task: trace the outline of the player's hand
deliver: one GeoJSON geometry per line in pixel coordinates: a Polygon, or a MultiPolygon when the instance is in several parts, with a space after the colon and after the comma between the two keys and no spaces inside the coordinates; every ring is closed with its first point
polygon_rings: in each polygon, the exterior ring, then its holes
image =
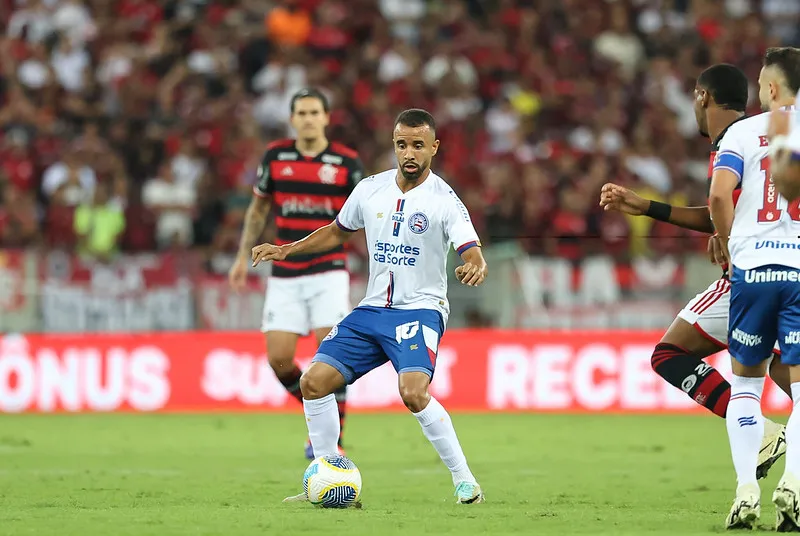
{"type": "Polygon", "coordinates": [[[273,261],[280,261],[285,259],[287,255],[287,251],[281,246],[266,243],[254,247],[252,251],[253,268],[262,262],[273,261]]]}
{"type": "Polygon", "coordinates": [[[607,183],[601,188],[600,205],[607,211],[615,211],[636,216],[645,215],[649,207],[650,201],[641,197],[632,191],[624,187],[611,183],[607,183]]]}
{"type": "Polygon", "coordinates": [[[727,263],[725,255],[723,251],[721,241],[717,235],[714,235],[709,238],[707,252],[709,260],[712,264],[721,266],[727,263]]]}
{"type": "Polygon", "coordinates": [[[480,266],[468,262],[455,268],[455,275],[460,282],[468,286],[478,286],[483,282],[488,274],[488,269],[486,265],[480,266]]]}
{"type": "Polygon", "coordinates": [[[768,129],[768,137],[771,141],[775,136],[785,136],[789,134],[790,117],[788,112],[781,110],[771,112],[768,129]]]}
{"type": "Polygon", "coordinates": [[[233,290],[238,292],[244,288],[247,278],[248,268],[246,265],[246,261],[240,256],[238,254],[236,260],[231,268],[230,268],[228,276],[230,285],[233,290]]]}
{"type": "Polygon", "coordinates": [[[719,243],[720,248],[723,261],[718,264],[724,264],[731,265],[730,256],[728,245],[729,237],[717,236],[719,243]]]}

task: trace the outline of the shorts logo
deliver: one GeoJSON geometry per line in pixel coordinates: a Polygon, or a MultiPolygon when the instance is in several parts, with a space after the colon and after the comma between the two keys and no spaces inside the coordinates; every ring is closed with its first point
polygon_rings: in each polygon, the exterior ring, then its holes
{"type": "Polygon", "coordinates": [[[763,340],[761,336],[757,335],[749,334],[737,328],[733,330],[731,334],[731,338],[744,346],[751,347],[755,347],[761,344],[763,340]]]}
{"type": "Polygon", "coordinates": [[[791,331],[785,336],[784,340],[784,344],[796,344],[800,343],[800,331],[791,331]]]}
{"type": "Polygon", "coordinates": [[[427,217],[421,212],[414,212],[408,219],[408,224],[409,228],[413,233],[417,234],[421,234],[425,232],[429,227],[429,223],[427,217]]]}
{"type": "Polygon", "coordinates": [[[335,325],[325,337],[322,342],[327,341],[333,339],[338,333],[338,325],[335,325]]]}
{"type": "Polygon", "coordinates": [[[411,322],[396,326],[396,340],[399,345],[403,340],[407,340],[411,339],[418,333],[420,324],[418,320],[411,322]]]}

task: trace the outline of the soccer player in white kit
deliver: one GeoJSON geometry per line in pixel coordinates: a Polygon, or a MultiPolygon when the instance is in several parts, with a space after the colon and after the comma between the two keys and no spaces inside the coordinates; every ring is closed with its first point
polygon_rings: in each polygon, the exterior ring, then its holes
{"type": "MultiPolygon", "coordinates": [[[[483,502],[484,498],[481,488],[469,468],[449,415],[428,389],[435,367],[439,342],[443,334],[449,312],[446,265],[449,248],[454,248],[465,262],[455,270],[458,281],[469,286],[481,285],[487,274],[487,267],[481,251],[480,242],[466,208],[449,185],[429,168],[438,148],[433,117],[425,110],[411,109],[399,114],[392,137],[399,167],[364,179],[354,189],[334,222],[317,230],[302,240],[282,246],[263,244],[252,249],[253,264],[331,248],[346,241],[358,229],[364,228],[370,255],[369,278],[366,296],[355,310],[330,331],[300,382],[307,425],[315,456],[335,455],[339,425],[334,392],[345,383],[349,384],[389,360],[398,372],[400,397],[420,423],[423,431],[451,473],[458,503],[467,504],[483,502]]],[[[301,493],[285,501],[303,501],[308,499],[301,493]]]]}
{"type": "MultiPolygon", "coordinates": [[[[731,126],[721,143],[714,165],[709,201],[712,219],[717,230],[723,251],[731,267],[731,287],[728,341],[732,362],[731,394],[726,419],[733,461],[737,476],[736,497],[726,521],[726,528],[752,528],[760,515],[760,491],[757,481],[756,466],[764,425],[761,402],[768,360],[777,339],[781,346],[781,361],[788,366],[795,408],[800,400],[800,256],[800,202],[789,203],[777,193],[770,171],[768,132],[771,112],[767,112],[741,121],[731,126]],[[742,191],[734,207],[732,192],[740,186],[742,191]]],[[[767,50],[759,79],[761,105],[766,110],[787,110],[793,108],[795,95],[800,88],[800,50],[788,48],[767,50]]],[[[772,497],[777,510],[777,531],[796,531],[800,526],[800,413],[793,411],[786,428],[786,469],[772,497]]]]}
{"type": "MultiPolygon", "coordinates": [[[[796,114],[792,117],[786,111],[777,111],[771,114],[769,131],[770,141],[771,170],[778,192],[790,202],[800,198],[800,115],[796,114]]],[[[796,106],[800,98],[800,91],[795,100],[796,106]]]]}

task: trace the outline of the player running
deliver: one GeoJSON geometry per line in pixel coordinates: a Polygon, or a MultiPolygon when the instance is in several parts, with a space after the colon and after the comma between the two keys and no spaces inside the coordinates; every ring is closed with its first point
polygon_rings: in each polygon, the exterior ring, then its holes
{"type": "MultiPolygon", "coordinates": [[[[794,115],[794,121],[791,121],[788,112],[777,110],[771,114],[769,127],[771,171],[773,180],[779,193],[790,202],[800,198],[800,116],[794,115]]],[[[800,95],[800,91],[795,100],[796,106],[800,95]]]]}
{"type": "MultiPolygon", "coordinates": [[[[335,218],[347,197],[362,177],[363,168],[356,152],[340,144],[329,142],[325,135],[325,128],[329,122],[329,103],[322,93],[313,89],[304,89],[295,94],[291,101],[291,123],[298,135],[296,139],[279,140],[268,146],[260,166],[252,200],[247,210],[237,258],[229,273],[229,281],[234,289],[242,289],[246,279],[251,250],[261,236],[271,207],[276,204],[277,244],[289,244],[335,218]]],[[[299,383],[302,372],[294,359],[298,338],[313,331],[318,344],[350,310],[349,287],[349,274],[346,269],[346,255],[341,243],[313,253],[275,262],[268,283],[261,330],[266,334],[268,362],[281,383],[293,397],[302,402],[299,383]]],[[[346,391],[344,385],[336,392],[341,432],[346,414],[346,391]]],[[[310,439],[305,448],[306,459],[315,458],[310,439]]]]}
{"type": "MultiPolygon", "coordinates": [[[[718,371],[702,360],[727,348],[728,317],[730,284],[725,265],[722,277],[700,293],[683,308],[655,348],[651,361],[653,370],[669,383],[687,393],[691,399],[721,417],[725,418],[730,397],[730,385],[718,371]]],[[[721,141],[730,127],[743,119],[748,98],[748,82],[743,72],[733,65],[717,64],[706,69],[698,78],[695,91],[695,113],[700,133],[713,140],[709,166],[709,178],[721,141]]],[[[685,228],[711,234],[714,230],[708,207],[674,207],[667,204],[643,198],[626,188],[613,184],[607,184],[602,188],[600,205],[607,209],[638,216],[644,215],[685,228]]],[[[763,478],[774,463],[785,451],[785,426],[765,419],[765,428],[758,463],[758,478],[763,478]]],[[[789,394],[787,368],[775,360],[770,375],[789,394]]],[[[709,250],[715,258],[722,259],[720,254],[713,255],[713,248],[718,246],[718,238],[712,237],[709,242],[709,250]]]]}
{"type": "MultiPolygon", "coordinates": [[[[252,249],[253,264],[321,251],[344,244],[355,230],[365,228],[370,256],[369,279],[366,296],[355,310],[334,328],[321,344],[312,364],[304,373],[300,381],[307,424],[314,451],[318,456],[335,453],[339,427],[333,393],[389,360],[399,374],[399,391],[403,401],[420,423],[422,430],[450,471],[458,503],[478,503],[484,500],[481,489],[469,468],[449,415],[428,389],[435,367],[439,342],[444,332],[449,311],[446,268],[448,249],[454,247],[465,263],[456,269],[456,276],[464,285],[477,286],[483,282],[488,272],[479,241],[467,210],[450,186],[429,168],[439,148],[433,116],[423,110],[412,109],[403,112],[396,119],[393,138],[398,167],[367,178],[359,183],[334,222],[317,230],[304,239],[287,245],[263,244],[252,249]]],[[[304,493],[285,501],[306,501],[304,493]]]]}
{"type": "MultiPolygon", "coordinates": [[[[726,418],[732,456],[738,483],[735,499],[726,522],[726,528],[752,528],[760,514],[760,491],[757,481],[757,458],[764,427],[761,400],[767,367],[776,339],[781,344],[781,361],[788,365],[794,404],[800,401],[800,321],[800,203],[789,203],[778,195],[771,180],[768,140],[768,127],[771,113],[767,112],[741,121],[731,127],[723,139],[715,160],[709,197],[710,212],[719,236],[723,254],[731,267],[730,314],[728,333],[729,349],[732,359],[731,395],[726,418]],[[734,204],[734,193],[737,189],[741,193],[734,204]]],[[[800,86],[800,49],[774,48],[767,51],[759,79],[759,95],[763,110],[773,110],[790,107],[800,86]]],[[[777,509],[777,530],[781,532],[800,530],[800,415],[793,411],[786,429],[787,452],[785,472],[773,496],[777,509]]]]}

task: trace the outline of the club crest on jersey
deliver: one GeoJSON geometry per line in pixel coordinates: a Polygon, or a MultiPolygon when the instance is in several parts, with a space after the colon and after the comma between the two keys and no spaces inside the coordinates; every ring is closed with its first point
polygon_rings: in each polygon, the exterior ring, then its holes
{"type": "Polygon", "coordinates": [[[413,233],[417,234],[421,234],[425,232],[429,226],[428,218],[421,212],[414,212],[408,219],[408,224],[409,228],[413,233]]]}
{"type": "Polygon", "coordinates": [[[330,164],[326,164],[321,166],[319,170],[318,175],[320,179],[323,184],[334,184],[336,180],[336,176],[338,172],[336,167],[330,164]]]}

